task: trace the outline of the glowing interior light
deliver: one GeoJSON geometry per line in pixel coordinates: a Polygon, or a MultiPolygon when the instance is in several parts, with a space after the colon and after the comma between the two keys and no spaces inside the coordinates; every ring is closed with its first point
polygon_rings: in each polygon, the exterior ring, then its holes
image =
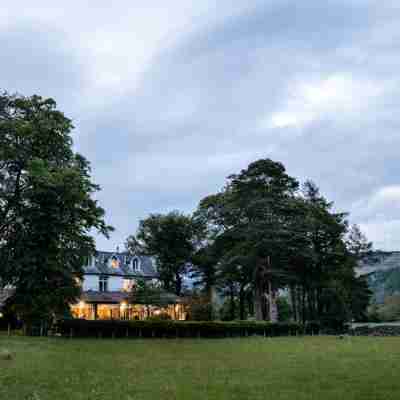
{"type": "Polygon", "coordinates": [[[112,267],[115,268],[119,268],[119,261],[116,259],[112,259],[111,264],[112,267]]]}
{"type": "Polygon", "coordinates": [[[120,306],[121,309],[125,309],[127,307],[127,303],[125,301],[121,303],[120,306]]]}

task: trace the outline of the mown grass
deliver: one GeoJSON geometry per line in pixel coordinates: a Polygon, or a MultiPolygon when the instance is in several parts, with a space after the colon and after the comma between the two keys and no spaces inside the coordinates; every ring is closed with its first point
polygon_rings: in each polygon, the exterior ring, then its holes
{"type": "Polygon", "coordinates": [[[335,337],[249,338],[204,340],[200,339],[166,340],[56,339],[0,336],[0,349],[9,349],[15,356],[12,361],[0,360],[0,399],[13,400],[90,400],[133,400],[250,399],[297,400],[362,399],[400,399],[400,338],[348,338],[341,340],[335,337]]]}

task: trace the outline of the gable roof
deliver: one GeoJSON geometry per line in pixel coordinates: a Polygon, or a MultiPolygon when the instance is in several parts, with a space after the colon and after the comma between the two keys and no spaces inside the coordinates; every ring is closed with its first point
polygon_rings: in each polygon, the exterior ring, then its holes
{"type": "Polygon", "coordinates": [[[153,258],[149,256],[137,255],[131,255],[126,252],[121,253],[101,251],[96,251],[96,255],[89,263],[89,265],[84,266],[84,274],[99,274],[121,276],[155,278],[159,277],[153,258]],[[137,260],[139,267],[137,270],[133,269],[133,260],[137,260]],[[112,260],[116,261],[115,266],[110,265],[112,260]]]}

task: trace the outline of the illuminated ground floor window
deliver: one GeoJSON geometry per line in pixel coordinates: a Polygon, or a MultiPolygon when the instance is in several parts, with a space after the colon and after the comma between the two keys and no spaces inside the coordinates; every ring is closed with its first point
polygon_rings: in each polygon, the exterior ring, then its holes
{"type": "Polygon", "coordinates": [[[186,313],[182,304],[172,304],[161,307],[146,305],[128,304],[125,300],[120,303],[89,303],[81,300],[79,303],[71,306],[71,311],[74,318],[79,318],[91,320],[99,319],[104,320],[116,319],[117,320],[141,320],[160,315],[167,315],[174,320],[182,320],[186,319],[186,313]]]}

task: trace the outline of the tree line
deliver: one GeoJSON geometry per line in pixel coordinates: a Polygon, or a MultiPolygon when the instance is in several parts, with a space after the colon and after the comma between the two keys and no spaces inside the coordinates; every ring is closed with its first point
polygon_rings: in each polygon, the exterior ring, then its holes
{"type": "Polygon", "coordinates": [[[221,191],[203,198],[194,212],[190,215],[175,211],[165,214],[153,214],[141,221],[136,234],[127,238],[126,247],[133,253],[149,254],[155,257],[164,288],[182,296],[184,276],[191,276],[198,293],[209,310],[209,318],[219,318],[213,306],[213,297],[217,293],[225,299],[225,319],[244,319],[252,317],[258,320],[277,320],[279,300],[288,299],[292,318],[298,322],[364,319],[371,293],[364,278],[357,276],[355,270],[361,257],[371,251],[371,244],[356,225],[350,226],[347,214],[335,211],[334,205],[323,196],[314,182],[307,181],[302,185],[293,177],[288,175],[283,164],[269,159],[261,159],[251,163],[246,169],[228,177],[221,191]]]}
{"type": "MultiPolygon", "coordinates": [[[[179,296],[190,294],[206,311],[206,318],[220,318],[213,306],[219,297],[227,299],[224,319],[276,320],[280,294],[286,293],[294,320],[302,322],[327,318],[360,319],[364,315],[370,294],[365,281],[355,275],[355,268],[360,257],[371,249],[371,245],[357,227],[350,227],[345,213],[336,212],[332,203],[323,197],[314,183],[307,181],[301,186],[295,178],[288,175],[283,164],[266,158],[252,163],[245,169],[228,177],[221,190],[202,199],[194,212],[189,215],[176,211],[165,214],[153,214],[142,220],[136,233],[127,239],[126,245],[129,252],[147,254],[155,257],[163,289],[179,296]],[[188,275],[196,288],[189,293],[185,285],[188,275]]],[[[72,137],[73,123],[57,109],[55,101],[37,96],[27,97],[2,93],[0,97],[0,288],[11,287],[15,289],[11,303],[14,309],[28,325],[36,320],[47,320],[64,315],[80,295],[79,279],[83,274],[84,259],[96,250],[92,231],[108,236],[114,229],[105,222],[105,213],[93,196],[101,188],[92,181],[90,163],[73,149],[72,137]]]]}

